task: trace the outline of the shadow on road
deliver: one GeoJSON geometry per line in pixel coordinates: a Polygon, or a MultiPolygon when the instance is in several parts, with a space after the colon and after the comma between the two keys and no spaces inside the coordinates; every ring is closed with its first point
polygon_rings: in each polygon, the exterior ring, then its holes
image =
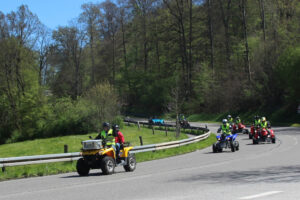
{"type": "MultiPolygon", "coordinates": [[[[93,173],[89,173],[89,175],[85,176],[81,176],[77,174],[73,175],[59,177],[62,178],[75,178],[88,177],[103,176],[108,176],[106,175],[105,175],[101,172],[95,172],[93,173]]],[[[126,173],[121,171],[119,172],[114,172],[114,174],[124,173],[126,173]]]]}
{"type": "Polygon", "coordinates": [[[192,182],[203,181],[213,183],[226,183],[230,182],[235,183],[255,183],[259,182],[272,183],[283,183],[300,182],[300,165],[293,166],[286,166],[270,168],[266,168],[261,170],[245,171],[238,171],[220,172],[204,174],[200,174],[196,176],[187,177],[179,180],[172,180],[170,181],[187,182],[192,182]]]}

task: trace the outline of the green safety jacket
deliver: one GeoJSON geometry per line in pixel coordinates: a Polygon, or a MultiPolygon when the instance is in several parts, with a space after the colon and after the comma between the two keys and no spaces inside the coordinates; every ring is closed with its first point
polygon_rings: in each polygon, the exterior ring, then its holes
{"type": "Polygon", "coordinates": [[[266,120],[265,122],[261,122],[261,128],[266,128],[267,130],[268,124],[266,120]]]}
{"type": "Polygon", "coordinates": [[[239,120],[236,120],[236,124],[242,123],[241,122],[240,118],[239,120]]]}
{"type": "Polygon", "coordinates": [[[222,133],[229,134],[231,133],[230,128],[230,124],[228,123],[224,124],[226,125],[222,124],[221,127],[222,130],[224,132],[222,133]]]}
{"type": "Polygon", "coordinates": [[[231,125],[233,122],[233,118],[228,118],[228,121],[231,125]]]}
{"type": "Polygon", "coordinates": [[[255,126],[257,126],[261,124],[261,120],[259,119],[254,121],[255,126]]]}
{"type": "Polygon", "coordinates": [[[100,133],[101,137],[101,138],[106,140],[106,144],[109,145],[115,145],[115,137],[113,135],[113,130],[111,129],[107,132],[104,131],[104,130],[100,133]]]}

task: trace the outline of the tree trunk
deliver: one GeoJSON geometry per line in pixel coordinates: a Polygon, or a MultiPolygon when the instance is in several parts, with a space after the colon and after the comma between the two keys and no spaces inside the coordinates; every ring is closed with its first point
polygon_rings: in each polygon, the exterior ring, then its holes
{"type": "Polygon", "coordinates": [[[230,67],[230,43],[229,26],[229,21],[230,17],[229,16],[231,5],[231,0],[227,0],[227,3],[226,12],[225,14],[224,7],[222,1],[225,1],[223,0],[219,0],[219,2],[221,10],[222,19],[225,31],[225,40],[226,58],[226,63],[227,67],[230,67]]]}
{"type": "Polygon", "coordinates": [[[188,81],[189,89],[190,93],[192,90],[192,70],[193,66],[192,53],[192,42],[193,38],[192,33],[192,16],[193,4],[193,0],[189,0],[189,64],[188,73],[188,77],[189,83],[188,81]]]}
{"type": "Polygon", "coordinates": [[[266,39],[265,24],[265,15],[264,4],[264,0],[259,0],[260,13],[261,17],[261,24],[263,32],[263,38],[265,42],[266,39]]]}
{"type": "Polygon", "coordinates": [[[240,5],[242,13],[242,21],[244,32],[245,49],[245,63],[247,67],[248,79],[250,82],[251,80],[251,72],[249,56],[248,38],[247,34],[247,30],[246,13],[246,6],[247,0],[241,0],[240,5]]]}
{"type": "Polygon", "coordinates": [[[211,8],[211,1],[213,0],[208,0],[208,22],[209,30],[210,46],[210,63],[212,71],[212,77],[214,80],[214,51],[213,30],[212,20],[211,11],[212,11],[211,8]]]}

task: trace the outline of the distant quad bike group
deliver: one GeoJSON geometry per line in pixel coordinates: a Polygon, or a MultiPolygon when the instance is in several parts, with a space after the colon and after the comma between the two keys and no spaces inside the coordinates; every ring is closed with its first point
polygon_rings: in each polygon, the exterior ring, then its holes
{"type": "Polygon", "coordinates": [[[116,158],[116,154],[114,148],[105,146],[105,141],[99,140],[87,140],[82,142],[82,146],[81,157],[77,162],[77,166],[76,166],[78,174],[82,176],[88,176],[90,169],[101,169],[104,175],[113,174],[116,166],[123,166],[126,172],[130,172],[136,170],[136,162],[135,155],[129,152],[133,147],[128,144],[123,145],[125,146],[120,151],[120,162],[118,163],[116,158]]]}
{"type": "MultiPolygon", "coordinates": [[[[255,124],[254,122],[249,132],[248,130],[244,124],[239,120],[239,123],[233,123],[229,124],[227,119],[223,119],[226,123],[223,123],[223,125],[218,131],[219,133],[223,126],[224,129],[226,124],[229,131],[229,127],[231,128],[229,132],[231,133],[229,134],[225,134],[222,129],[222,134],[216,136],[217,140],[217,142],[213,144],[212,148],[213,152],[213,153],[222,152],[224,148],[225,149],[229,148],[233,152],[234,152],[239,149],[239,145],[238,141],[236,141],[237,134],[240,133],[247,134],[249,135],[249,139],[252,139],[253,144],[268,143],[276,143],[276,138],[274,132],[271,128],[271,126],[269,122],[267,122],[265,117],[263,117],[264,121],[263,121],[265,124],[260,125],[260,122],[255,124]]],[[[255,117],[258,119],[258,116],[255,117]]]]}

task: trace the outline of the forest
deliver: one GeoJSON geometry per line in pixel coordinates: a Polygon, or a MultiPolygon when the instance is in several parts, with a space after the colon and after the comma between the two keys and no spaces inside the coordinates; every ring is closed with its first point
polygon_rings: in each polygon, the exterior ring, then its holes
{"type": "Polygon", "coordinates": [[[6,14],[0,11],[0,144],[37,138],[86,133],[99,130],[103,121],[119,123],[126,114],[146,117],[168,113],[180,112],[188,115],[197,113],[256,112],[275,113],[279,118],[288,120],[296,115],[296,109],[300,101],[300,2],[296,0],[122,0],[115,1],[107,0],[97,3],[86,3],[81,6],[81,14],[67,25],[51,30],[40,21],[37,15],[31,12],[29,6],[23,5],[16,10],[6,14]]]}

